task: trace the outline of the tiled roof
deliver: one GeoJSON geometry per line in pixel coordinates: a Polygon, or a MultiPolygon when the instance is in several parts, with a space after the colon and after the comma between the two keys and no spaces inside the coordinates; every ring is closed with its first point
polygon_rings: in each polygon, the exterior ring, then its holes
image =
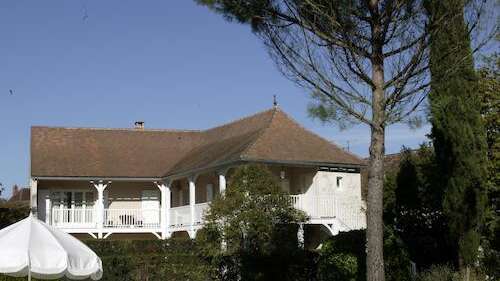
{"type": "Polygon", "coordinates": [[[22,188],[18,190],[17,190],[12,194],[10,200],[9,198],[9,202],[28,201],[30,200],[30,189],[28,188],[22,188]]]}
{"type": "Polygon", "coordinates": [[[341,149],[324,139],[303,128],[278,108],[274,108],[218,127],[203,131],[143,130],[133,129],[100,129],[76,128],[31,127],[31,176],[64,177],[148,177],[155,178],[209,168],[215,168],[222,165],[239,161],[262,161],[310,164],[338,164],[361,165],[361,159],[341,149]]]}

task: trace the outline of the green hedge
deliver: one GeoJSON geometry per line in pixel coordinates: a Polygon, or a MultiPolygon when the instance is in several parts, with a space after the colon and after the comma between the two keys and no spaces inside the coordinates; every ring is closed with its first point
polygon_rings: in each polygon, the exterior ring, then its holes
{"type": "Polygon", "coordinates": [[[30,211],[29,205],[25,203],[13,202],[8,202],[6,203],[0,203],[0,229],[1,229],[18,221],[25,218],[29,215],[30,211]]]}
{"type": "MultiPolygon", "coordinates": [[[[102,280],[106,281],[159,280],[180,281],[185,280],[190,281],[207,280],[208,272],[207,264],[198,255],[195,243],[189,239],[174,238],[167,240],[148,240],[142,241],[138,240],[134,241],[128,240],[85,240],[83,242],[93,249],[102,260],[104,273],[102,280]]],[[[26,280],[26,278],[14,278],[0,275],[0,281],[26,280]]]]}
{"type": "Polygon", "coordinates": [[[102,280],[208,280],[204,277],[208,275],[209,267],[199,255],[196,245],[192,240],[181,238],[174,238],[167,240],[123,241],[99,241],[95,240],[85,241],[102,259],[105,274],[102,280]]]}

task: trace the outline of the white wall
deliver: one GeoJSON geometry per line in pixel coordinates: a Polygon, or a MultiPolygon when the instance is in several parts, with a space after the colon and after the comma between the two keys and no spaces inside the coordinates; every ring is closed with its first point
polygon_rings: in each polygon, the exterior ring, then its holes
{"type": "Polygon", "coordinates": [[[306,194],[312,196],[320,196],[324,194],[331,194],[336,195],[340,197],[355,197],[361,199],[361,177],[359,173],[332,172],[322,171],[317,171],[313,176],[312,183],[305,193],[306,194]],[[340,188],[337,187],[337,177],[342,177],[342,183],[340,188]]]}

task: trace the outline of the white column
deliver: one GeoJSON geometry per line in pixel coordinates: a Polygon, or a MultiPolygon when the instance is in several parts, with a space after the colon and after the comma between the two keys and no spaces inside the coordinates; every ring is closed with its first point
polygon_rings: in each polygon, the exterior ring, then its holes
{"type": "Polygon", "coordinates": [[[98,232],[98,237],[100,240],[103,236],[104,220],[104,191],[107,186],[112,182],[110,181],[106,184],[104,184],[102,180],[101,180],[96,183],[92,180],[91,182],[97,190],[98,194],[98,198],[96,204],[96,221],[98,232]]]}
{"type": "MultiPolygon", "coordinates": [[[[225,192],[227,185],[226,176],[227,170],[223,170],[225,171],[220,171],[218,172],[219,182],[219,195],[222,196],[225,192]]],[[[223,251],[226,251],[227,249],[227,244],[225,240],[223,239],[221,242],[221,247],[223,251]]]]}
{"type": "Polygon", "coordinates": [[[59,224],[64,224],[64,205],[62,203],[62,199],[59,204],[58,221],[59,224]]]}
{"type": "Polygon", "coordinates": [[[226,180],[225,173],[221,172],[219,174],[219,191],[221,196],[225,191],[226,189],[226,180]]]}
{"type": "Polygon", "coordinates": [[[51,216],[51,204],[50,197],[48,194],[45,199],[45,221],[47,224],[51,224],[50,220],[51,216]]]}
{"type": "Polygon", "coordinates": [[[37,190],[37,186],[38,180],[34,178],[30,178],[30,204],[31,212],[34,216],[38,218],[37,212],[38,213],[37,207],[38,203],[37,190]]]}
{"type": "Polygon", "coordinates": [[[301,222],[298,227],[297,237],[298,241],[298,245],[300,248],[304,248],[304,226],[301,222]]]}
{"type": "Polygon", "coordinates": [[[195,206],[196,202],[195,197],[195,186],[196,176],[191,176],[193,177],[189,177],[189,201],[190,205],[191,221],[190,233],[191,238],[193,238],[195,234],[194,226],[195,222],[195,206]]]}
{"type": "Polygon", "coordinates": [[[171,197],[170,182],[168,181],[166,182],[157,182],[155,183],[160,190],[161,194],[161,204],[160,211],[161,225],[162,239],[170,238],[171,233],[169,229],[170,225],[170,215],[171,201],[171,197]]]}

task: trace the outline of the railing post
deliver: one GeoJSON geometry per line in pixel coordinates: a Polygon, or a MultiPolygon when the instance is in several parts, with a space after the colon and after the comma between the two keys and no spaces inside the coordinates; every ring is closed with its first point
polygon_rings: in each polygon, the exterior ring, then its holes
{"type": "Polygon", "coordinates": [[[75,206],[72,202],[71,207],[71,211],[70,209],[71,217],[70,215],[71,221],[71,223],[74,224],[75,222],[75,206]]]}
{"type": "Polygon", "coordinates": [[[45,222],[48,224],[50,224],[50,219],[51,215],[50,212],[51,208],[51,204],[50,197],[49,197],[45,199],[45,222]]]}
{"type": "Polygon", "coordinates": [[[59,208],[59,213],[58,217],[59,217],[58,223],[61,224],[63,224],[64,215],[64,211],[62,203],[60,203],[59,208]]]}
{"type": "Polygon", "coordinates": [[[82,213],[81,216],[81,223],[86,224],[87,222],[86,204],[82,204],[81,213],[82,213]]]}

